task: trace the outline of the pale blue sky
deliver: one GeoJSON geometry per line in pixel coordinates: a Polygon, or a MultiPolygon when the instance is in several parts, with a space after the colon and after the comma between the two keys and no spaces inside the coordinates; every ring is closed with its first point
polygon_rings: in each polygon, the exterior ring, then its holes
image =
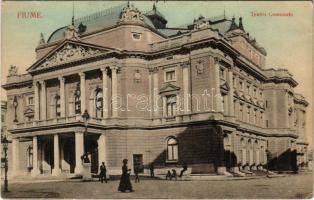
{"type": "MultiPolygon", "coordinates": [[[[234,16],[238,19],[242,15],[245,30],[249,31],[251,36],[255,37],[258,43],[262,45],[266,50],[268,54],[267,59],[267,67],[273,67],[278,66],[282,68],[288,68],[300,85],[295,90],[305,95],[309,102],[312,102],[312,43],[313,5],[310,1],[304,2],[245,2],[235,1],[217,2],[199,1],[195,2],[183,1],[178,2],[174,1],[159,1],[157,4],[157,9],[164,14],[168,22],[168,27],[174,27],[191,22],[201,14],[205,17],[210,17],[224,14],[224,9],[228,18],[234,16]],[[288,12],[293,13],[293,17],[252,17],[250,12],[288,12]]],[[[8,67],[12,64],[18,66],[20,72],[24,73],[26,69],[35,61],[35,49],[38,43],[40,32],[44,33],[46,40],[54,30],[71,22],[72,10],[72,2],[46,2],[42,1],[38,2],[31,1],[27,2],[2,2],[2,24],[1,28],[2,40],[1,50],[2,62],[2,71],[1,73],[2,83],[5,83],[8,67]],[[43,19],[17,19],[17,11],[38,11],[43,15],[43,19]]],[[[75,3],[75,16],[80,17],[123,3],[119,2],[100,1],[92,2],[79,1],[75,3]]],[[[153,1],[131,1],[140,11],[149,11],[152,7],[153,1]]],[[[310,104],[307,117],[308,135],[312,134],[312,107],[310,104]]]]}

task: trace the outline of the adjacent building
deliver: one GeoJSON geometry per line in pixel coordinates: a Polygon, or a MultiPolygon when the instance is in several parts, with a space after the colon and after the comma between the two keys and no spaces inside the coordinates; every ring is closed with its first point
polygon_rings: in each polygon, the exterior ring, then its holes
{"type": "Polygon", "coordinates": [[[265,63],[267,52],[245,29],[242,18],[237,19],[224,16],[210,18],[200,17],[181,27],[171,28],[167,27],[167,19],[159,12],[155,5],[151,11],[144,13],[132,6],[125,4],[78,19],[72,19],[72,24],[55,30],[46,41],[42,34],[36,50],[36,62],[29,66],[26,74],[19,74],[17,67],[11,66],[6,84],[2,86],[7,92],[8,105],[7,120],[8,129],[12,135],[12,173],[16,175],[23,173],[34,175],[47,174],[58,175],[62,173],[79,174],[83,171],[81,157],[85,152],[90,152],[92,172],[97,173],[100,163],[105,162],[110,174],[121,174],[122,159],[127,158],[131,168],[139,168],[144,172],[152,162],[157,173],[163,173],[166,169],[180,167],[184,163],[188,163],[189,173],[214,173],[225,174],[242,170],[260,170],[266,167],[272,170],[291,171],[307,164],[306,111],[308,103],[302,95],[294,92],[297,83],[286,69],[266,68],[265,63]],[[82,116],[88,112],[89,118],[82,116]]]}

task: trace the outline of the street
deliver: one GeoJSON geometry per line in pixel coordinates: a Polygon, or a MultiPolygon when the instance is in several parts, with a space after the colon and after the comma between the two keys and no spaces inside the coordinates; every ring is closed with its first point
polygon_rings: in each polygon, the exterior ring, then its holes
{"type": "Polygon", "coordinates": [[[121,193],[117,191],[119,180],[109,181],[107,184],[98,182],[82,182],[75,180],[57,182],[23,183],[13,183],[9,185],[9,193],[2,193],[2,198],[89,198],[121,198],[125,199],[132,198],[215,198],[224,198],[228,199],[235,198],[239,199],[244,198],[311,198],[313,195],[313,182],[311,173],[306,174],[290,175],[284,177],[255,179],[247,180],[206,181],[176,181],[154,180],[144,179],[139,183],[135,183],[133,178],[132,183],[135,192],[131,193],[121,193]]]}

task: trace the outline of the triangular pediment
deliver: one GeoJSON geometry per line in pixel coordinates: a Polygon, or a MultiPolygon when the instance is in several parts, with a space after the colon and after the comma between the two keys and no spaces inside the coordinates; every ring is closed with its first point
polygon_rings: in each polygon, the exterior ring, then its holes
{"type": "Polygon", "coordinates": [[[32,72],[39,70],[42,70],[52,68],[52,67],[66,64],[95,57],[111,52],[115,51],[114,50],[107,48],[99,46],[93,44],[85,43],[78,41],[68,40],[64,40],[63,42],[44,56],[33,64],[30,68],[27,69],[27,71],[32,72]]]}
{"type": "Polygon", "coordinates": [[[178,87],[170,83],[167,83],[166,85],[161,88],[160,88],[159,92],[162,93],[174,92],[180,90],[180,87],[178,87]]]}

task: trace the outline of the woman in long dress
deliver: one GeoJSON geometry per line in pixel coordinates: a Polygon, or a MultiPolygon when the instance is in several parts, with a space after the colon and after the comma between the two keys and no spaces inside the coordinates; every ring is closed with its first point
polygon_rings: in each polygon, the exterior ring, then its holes
{"type": "Polygon", "coordinates": [[[126,159],[124,159],[123,162],[122,170],[122,174],[120,180],[118,191],[125,192],[128,190],[128,191],[133,192],[132,186],[130,180],[130,171],[132,170],[128,169],[127,164],[128,160],[126,159]]]}

